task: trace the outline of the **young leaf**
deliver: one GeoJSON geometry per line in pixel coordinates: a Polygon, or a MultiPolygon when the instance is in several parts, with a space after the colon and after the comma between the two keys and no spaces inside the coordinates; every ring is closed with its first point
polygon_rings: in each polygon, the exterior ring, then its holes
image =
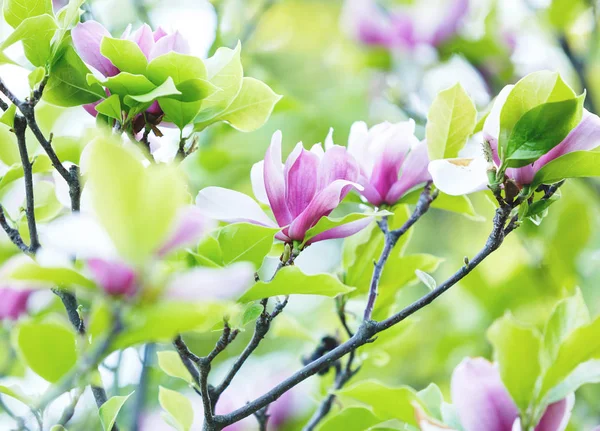
{"type": "Polygon", "coordinates": [[[235,223],[220,229],[217,238],[221,250],[224,265],[229,265],[236,262],[243,261],[251,262],[256,268],[260,267],[264,258],[269,252],[273,244],[274,236],[280,229],[266,227],[248,223],[235,223]]]}
{"type": "Polygon", "coordinates": [[[263,306],[257,303],[250,303],[246,308],[242,316],[242,327],[249,323],[257,319],[263,311],[263,306]]]}
{"type": "Polygon", "coordinates": [[[125,72],[122,72],[115,76],[107,78],[104,82],[99,81],[94,75],[90,74],[86,77],[88,83],[96,82],[100,83],[110,90],[111,94],[116,94],[124,98],[129,95],[141,95],[146,94],[154,90],[157,87],[143,75],[137,75],[125,72]]]}
{"type": "Polygon", "coordinates": [[[459,83],[452,87],[438,93],[431,106],[427,118],[426,135],[429,158],[432,160],[457,157],[459,151],[466,143],[467,139],[473,131],[477,121],[477,112],[474,103],[459,83]]]}
{"type": "Polygon", "coordinates": [[[55,32],[58,28],[55,19],[49,14],[30,17],[22,21],[16,29],[0,45],[0,50],[4,50],[18,41],[22,41],[25,55],[32,65],[39,67],[45,66],[52,56],[51,41],[55,32]]]}
{"type": "MultiPolygon", "coordinates": [[[[10,128],[12,128],[14,124],[14,119],[16,112],[16,105],[11,104],[7,110],[0,116],[0,122],[6,125],[10,128]]],[[[4,157],[0,156],[0,158],[5,164],[10,165],[18,161],[18,150],[16,145],[14,145],[13,139],[6,139],[0,144],[6,147],[10,147],[10,153],[15,154],[17,158],[9,157],[10,162],[6,162],[4,157]]],[[[10,133],[5,129],[7,128],[2,128],[2,134],[10,133]]],[[[4,152],[7,149],[3,148],[0,151],[4,152]]]]}
{"type": "Polygon", "coordinates": [[[79,57],[72,47],[68,46],[65,50],[62,56],[54,62],[51,68],[48,82],[44,90],[43,99],[49,103],[65,107],[71,107],[94,102],[106,96],[104,89],[98,84],[88,84],[86,78],[87,75],[90,71],[79,57]]]}
{"type": "Polygon", "coordinates": [[[112,94],[112,95],[95,106],[96,111],[99,113],[115,119],[119,121],[122,121],[122,116],[120,100],[118,94],[112,94]]]}
{"type": "Polygon", "coordinates": [[[53,219],[62,211],[63,207],[61,203],[58,200],[55,189],[54,183],[47,181],[40,181],[34,184],[35,204],[34,209],[35,217],[38,222],[45,222],[53,219]]]}
{"type": "Polygon", "coordinates": [[[536,393],[536,385],[542,371],[541,358],[542,339],[540,335],[535,329],[521,325],[510,315],[506,315],[494,323],[488,331],[488,337],[494,348],[495,357],[499,365],[501,378],[515,403],[524,415],[536,393]]]}
{"type": "Polygon", "coordinates": [[[121,409],[125,403],[134,392],[132,392],[126,396],[113,396],[102,405],[99,409],[99,413],[102,426],[104,431],[111,431],[116,421],[116,419],[121,409]]]}
{"type": "Polygon", "coordinates": [[[343,284],[335,277],[329,274],[306,275],[300,269],[295,266],[290,266],[281,269],[277,274],[273,280],[269,282],[259,281],[246,291],[240,299],[240,302],[246,302],[279,295],[302,294],[308,295],[311,294],[332,297],[352,291],[352,288],[343,284]]]}
{"type": "Polygon", "coordinates": [[[177,427],[178,431],[189,431],[193,423],[194,415],[194,410],[188,398],[178,392],[159,386],[159,402],[161,406],[170,416],[178,426],[177,427]]]}
{"type": "Polygon", "coordinates": [[[43,79],[45,75],[45,68],[40,66],[33,70],[28,76],[28,81],[29,85],[32,90],[36,88],[36,87],[43,79]]]}
{"type": "Polygon", "coordinates": [[[415,269],[415,275],[418,277],[421,282],[431,290],[433,290],[437,287],[437,283],[433,277],[427,273],[419,269],[415,269]]]}
{"type": "Polygon", "coordinates": [[[224,121],[228,123],[233,127],[243,132],[249,132],[260,128],[269,118],[273,110],[275,105],[282,97],[273,92],[269,86],[262,82],[253,78],[243,78],[242,87],[237,96],[229,106],[215,118],[206,122],[197,122],[195,126],[195,130],[200,130],[217,121],[224,121]]]}
{"type": "Polygon", "coordinates": [[[57,267],[49,267],[41,266],[35,262],[25,262],[10,268],[3,276],[7,279],[18,281],[27,281],[31,287],[48,288],[55,286],[67,287],[69,288],[77,286],[92,289],[96,287],[95,283],[73,269],[57,267]]]}
{"type": "Polygon", "coordinates": [[[333,415],[326,417],[319,428],[319,431],[337,431],[341,430],[348,431],[363,431],[368,430],[372,427],[381,422],[381,419],[376,416],[371,410],[365,407],[357,406],[349,406],[333,415]]]}
{"type": "Polygon", "coordinates": [[[76,336],[72,327],[53,322],[46,322],[26,321],[17,326],[14,339],[19,353],[27,365],[37,374],[49,382],[54,383],[60,380],[75,364],[77,360],[76,336]]]}
{"type": "Polygon", "coordinates": [[[45,14],[52,16],[53,12],[52,5],[52,0],[4,0],[4,17],[7,23],[14,28],[17,28],[25,19],[45,14]]]}
{"type": "Polygon", "coordinates": [[[552,184],[560,181],[566,178],[591,177],[600,176],[600,152],[592,151],[573,151],[557,158],[544,165],[536,174],[531,185],[532,189],[534,189],[541,184],[552,184]]]}
{"type": "Polygon", "coordinates": [[[169,376],[181,379],[185,381],[189,384],[193,384],[194,382],[192,377],[189,372],[184,365],[178,353],[173,351],[163,351],[157,352],[158,360],[158,364],[162,371],[169,375],[169,376]]]}
{"type": "Polygon", "coordinates": [[[114,66],[122,72],[127,72],[133,74],[145,74],[148,65],[147,60],[140,48],[135,42],[125,39],[118,39],[104,36],[100,45],[100,51],[102,55],[111,61],[114,66]]]}
{"type": "Polygon", "coordinates": [[[125,96],[124,99],[125,104],[129,106],[133,106],[137,103],[147,104],[152,102],[158,98],[167,96],[176,95],[180,95],[181,93],[175,86],[172,78],[168,77],[162,84],[155,88],[151,91],[147,93],[138,95],[132,95],[130,94],[125,96]]]}
{"type": "Polygon", "coordinates": [[[533,162],[560,143],[581,120],[583,109],[583,96],[563,101],[542,104],[532,109],[523,115],[516,124],[507,142],[504,157],[510,167],[521,167],[533,162]]]}
{"type": "Polygon", "coordinates": [[[159,85],[171,76],[176,86],[187,80],[196,79],[205,79],[207,75],[206,67],[200,58],[175,52],[170,52],[154,59],[149,63],[145,74],[155,85],[159,85]]]}

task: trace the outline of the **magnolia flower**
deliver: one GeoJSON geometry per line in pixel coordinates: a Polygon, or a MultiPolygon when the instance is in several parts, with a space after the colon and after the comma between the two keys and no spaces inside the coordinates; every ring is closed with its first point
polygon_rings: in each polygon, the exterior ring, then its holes
{"type": "Polygon", "coordinates": [[[469,0],[452,0],[443,2],[439,0],[428,0],[416,2],[412,5],[394,7],[388,11],[379,6],[375,0],[347,0],[343,16],[344,26],[350,27],[351,31],[358,40],[368,45],[380,45],[389,48],[401,48],[413,50],[419,45],[437,46],[449,39],[456,33],[469,8],[469,0]]]}
{"type": "MultiPolygon", "coordinates": [[[[208,187],[199,192],[196,202],[205,214],[213,218],[228,222],[249,222],[265,226],[280,227],[281,231],[276,234],[276,238],[288,243],[305,241],[306,232],[323,217],[328,216],[340,203],[352,188],[363,190],[358,183],[360,170],[356,161],[343,146],[334,145],[329,138],[323,151],[321,144],[315,144],[309,152],[299,142],[283,166],[281,162],[281,132],[277,131],[273,136],[264,160],[254,165],[251,174],[252,185],[255,197],[262,203],[270,206],[276,222],[266,215],[257,203],[247,195],[232,190],[216,187],[208,187]]],[[[309,239],[308,243],[335,238],[342,238],[352,235],[367,226],[370,220],[367,218],[340,226],[321,233],[309,239]]]]}
{"type": "Polygon", "coordinates": [[[27,301],[32,292],[31,290],[16,289],[6,286],[8,287],[0,287],[0,321],[6,319],[15,320],[27,311],[27,301]]]}
{"type": "MultiPolygon", "coordinates": [[[[487,171],[488,165],[481,150],[476,157],[433,160],[429,165],[429,171],[437,188],[448,195],[461,195],[483,190],[487,187],[488,183],[487,171]]],[[[584,109],[582,119],[578,125],[572,129],[565,139],[533,163],[520,168],[508,168],[504,173],[520,187],[531,184],[537,172],[548,163],[566,154],[574,151],[591,150],[600,145],[600,118],[584,109]]],[[[498,137],[500,133],[500,114],[503,106],[514,85],[509,85],[502,90],[495,100],[483,128],[483,139],[489,143],[492,149],[495,164],[499,166],[500,162],[498,155],[498,137]]]]}
{"type": "MultiPolygon", "coordinates": [[[[107,233],[91,215],[73,214],[58,219],[45,226],[41,232],[43,247],[38,255],[43,264],[47,256],[57,256],[76,257],[84,262],[88,274],[106,294],[117,296],[133,296],[141,290],[149,272],[156,268],[156,263],[161,258],[177,250],[195,243],[212,227],[212,223],[203,216],[195,206],[181,208],[169,235],[143,264],[133,264],[120,256],[107,233]]],[[[191,299],[197,296],[216,299],[233,296],[248,287],[253,278],[253,270],[250,264],[240,263],[223,269],[203,268],[196,268],[180,274],[173,274],[166,283],[166,295],[172,299],[191,299]]]]}
{"type": "Polygon", "coordinates": [[[364,122],[355,122],[351,129],[348,146],[348,151],[359,163],[360,169],[359,184],[364,188],[361,193],[372,205],[379,206],[383,204],[394,205],[407,191],[431,179],[427,169],[429,161],[425,142],[420,142],[414,135],[415,124],[413,120],[392,124],[387,122],[379,124],[369,129],[364,122]]]}
{"type": "MultiPolygon", "coordinates": [[[[111,61],[102,55],[100,51],[101,43],[104,37],[111,37],[111,33],[98,22],[92,20],[77,24],[71,33],[75,49],[84,62],[96,70],[105,77],[113,77],[121,72],[113,65],[111,61]]],[[[167,53],[172,52],[187,54],[190,50],[188,42],[177,32],[169,34],[160,27],[154,33],[149,25],[145,24],[132,34],[130,25],[120,37],[135,42],[148,61],[167,53]]],[[[147,111],[157,116],[162,114],[158,102],[154,102],[147,111]]],[[[85,110],[94,116],[98,115],[94,107],[98,103],[84,105],[85,110]]]]}
{"type": "MultiPolygon", "coordinates": [[[[482,358],[466,358],[454,370],[451,381],[451,396],[461,424],[464,431],[521,431],[518,409],[501,380],[497,366],[482,358]]],[[[574,396],[572,395],[548,406],[535,428],[535,431],[562,431],[567,427],[574,401],[574,396]]],[[[435,428],[435,425],[422,417],[420,425],[422,430],[447,429],[441,427],[435,428]]]]}

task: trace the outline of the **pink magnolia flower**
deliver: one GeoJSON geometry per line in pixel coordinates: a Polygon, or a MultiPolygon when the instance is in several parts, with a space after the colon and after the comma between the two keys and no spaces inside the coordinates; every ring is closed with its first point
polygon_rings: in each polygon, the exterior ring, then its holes
{"type": "MultiPolygon", "coordinates": [[[[476,157],[433,160],[429,165],[429,171],[437,188],[448,195],[462,195],[486,189],[488,184],[487,170],[488,166],[482,152],[476,157]]],[[[520,187],[531,184],[537,172],[548,163],[564,155],[574,151],[592,150],[600,145],[600,118],[584,109],[582,120],[565,138],[565,139],[533,163],[520,168],[508,168],[505,173],[510,178],[520,187]]],[[[498,154],[498,138],[500,131],[500,114],[503,106],[510,92],[514,86],[510,85],[504,88],[496,98],[489,115],[484,124],[483,131],[483,139],[489,142],[493,152],[495,165],[500,165],[498,154]]]]}
{"type": "Polygon", "coordinates": [[[349,27],[351,31],[358,40],[369,45],[379,45],[388,48],[400,48],[413,50],[419,45],[437,46],[449,39],[458,31],[459,27],[469,8],[469,0],[452,0],[448,1],[432,0],[418,1],[411,5],[398,6],[387,10],[377,4],[377,0],[347,0],[343,16],[344,26],[349,27]]]}
{"type": "Polygon", "coordinates": [[[408,191],[418,185],[426,182],[431,179],[427,169],[429,161],[425,142],[420,142],[414,135],[415,124],[413,120],[393,124],[385,122],[368,129],[364,122],[355,122],[352,126],[349,139],[348,148],[349,153],[358,161],[360,168],[359,184],[364,188],[361,193],[372,205],[379,206],[383,204],[394,205],[408,191]]]}
{"type": "MultiPolygon", "coordinates": [[[[103,56],[100,51],[101,42],[104,37],[112,37],[107,29],[98,22],[92,20],[77,24],[71,33],[75,49],[84,62],[96,70],[105,77],[111,77],[121,73],[110,60],[103,56]]],[[[130,25],[120,37],[135,42],[148,61],[167,53],[174,52],[185,54],[189,53],[190,48],[188,43],[179,32],[169,34],[160,27],[153,32],[149,25],[145,24],[132,34],[130,25]]],[[[157,101],[146,111],[160,117],[162,113],[157,101]]],[[[90,115],[97,116],[95,106],[99,102],[83,106],[90,115]]]]}
{"type": "Polygon", "coordinates": [[[0,287],[0,321],[5,319],[14,320],[18,319],[23,314],[27,312],[27,301],[32,292],[31,290],[25,290],[12,288],[7,286],[8,287],[0,287]]]}
{"type": "MultiPolygon", "coordinates": [[[[281,162],[281,131],[276,131],[273,136],[264,160],[254,165],[251,174],[252,184],[255,197],[262,203],[270,206],[276,222],[266,215],[255,200],[244,194],[235,191],[217,187],[208,187],[199,192],[196,202],[203,212],[210,217],[227,222],[248,222],[282,229],[275,237],[287,243],[304,241],[308,230],[316,224],[321,218],[329,215],[352,189],[363,190],[357,182],[361,173],[357,162],[344,147],[336,145],[329,141],[324,152],[322,144],[315,144],[309,152],[299,142],[283,166],[281,162]]],[[[342,238],[352,235],[367,226],[370,220],[367,218],[325,231],[308,240],[309,243],[335,238],[342,238]]]]}
{"type": "MultiPolygon", "coordinates": [[[[454,370],[451,381],[451,390],[452,400],[464,431],[521,431],[518,409],[501,380],[497,366],[482,358],[466,358],[454,370]]],[[[562,431],[567,427],[574,401],[574,396],[573,395],[549,405],[535,428],[535,431],[562,431]]],[[[436,429],[431,427],[427,428],[427,421],[420,426],[424,429],[436,429]]]]}

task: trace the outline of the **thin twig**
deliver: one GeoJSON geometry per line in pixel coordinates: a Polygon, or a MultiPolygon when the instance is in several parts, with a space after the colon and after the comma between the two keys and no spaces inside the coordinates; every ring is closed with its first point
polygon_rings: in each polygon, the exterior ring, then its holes
{"type": "Polygon", "coordinates": [[[5,215],[4,209],[0,204],[0,225],[6,233],[13,244],[19,248],[23,253],[29,254],[30,252],[29,248],[24,242],[18,230],[14,228],[9,225],[5,215]]]}

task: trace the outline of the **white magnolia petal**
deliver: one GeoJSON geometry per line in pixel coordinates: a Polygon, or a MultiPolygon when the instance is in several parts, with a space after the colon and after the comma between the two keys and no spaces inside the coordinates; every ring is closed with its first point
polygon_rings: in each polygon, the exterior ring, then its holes
{"type": "Polygon", "coordinates": [[[500,117],[501,111],[504,105],[509,94],[515,86],[513,85],[508,85],[503,88],[495,99],[494,99],[492,107],[487,118],[484,123],[483,129],[484,137],[490,137],[495,139],[499,139],[500,127],[500,117]]]}
{"type": "Polygon", "coordinates": [[[333,147],[334,143],[333,138],[333,131],[334,131],[332,127],[330,127],[329,131],[326,137],[324,145],[326,150],[333,147]]]}
{"type": "Polygon", "coordinates": [[[483,190],[487,187],[488,181],[486,170],[487,168],[487,162],[482,158],[465,159],[457,158],[455,159],[445,159],[435,160],[430,163],[428,168],[436,187],[444,193],[451,195],[463,195],[478,191],[483,190]]]}
{"type": "Polygon", "coordinates": [[[251,173],[251,182],[254,195],[257,200],[263,204],[269,205],[268,195],[267,195],[264,178],[264,161],[259,161],[252,166],[251,173]]]}
{"type": "Polygon", "coordinates": [[[274,222],[270,219],[260,207],[259,204],[250,197],[242,193],[233,190],[217,187],[207,187],[199,192],[196,199],[196,204],[206,215],[215,219],[232,223],[237,222],[253,222],[267,226],[275,226],[274,222]]]}
{"type": "Polygon", "coordinates": [[[40,240],[44,247],[57,252],[84,259],[96,257],[100,258],[109,259],[114,258],[118,256],[116,249],[110,238],[106,232],[102,227],[93,217],[78,213],[74,213],[57,219],[44,226],[40,225],[40,240]]]}

